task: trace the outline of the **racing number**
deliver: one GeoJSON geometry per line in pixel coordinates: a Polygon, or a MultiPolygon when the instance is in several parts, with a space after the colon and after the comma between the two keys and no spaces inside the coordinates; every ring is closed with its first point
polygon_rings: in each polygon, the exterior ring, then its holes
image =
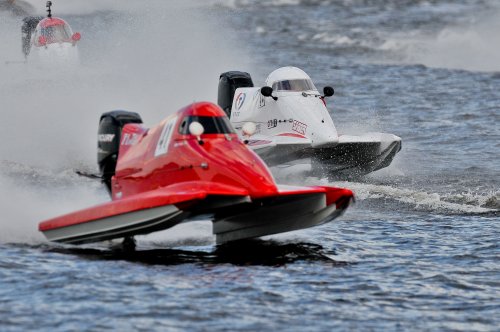
{"type": "Polygon", "coordinates": [[[174,131],[173,128],[176,122],[177,118],[176,116],[165,123],[161,134],[159,138],[155,152],[155,157],[157,157],[166,153],[167,153],[170,140],[174,131]]]}
{"type": "Polygon", "coordinates": [[[276,119],[270,119],[272,120],[268,120],[267,126],[268,124],[268,129],[274,128],[277,127],[278,123],[278,120],[276,119]]]}

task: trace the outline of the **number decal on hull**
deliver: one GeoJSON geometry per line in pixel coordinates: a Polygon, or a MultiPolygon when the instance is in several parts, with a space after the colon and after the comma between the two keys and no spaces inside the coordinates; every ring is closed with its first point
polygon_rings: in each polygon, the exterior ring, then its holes
{"type": "Polygon", "coordinates": [[[277,127],[278,123],[278,120],[276,119],[270,119],[272,120],[268,120],[267,125],[268,129],[274,128],[277,127]]]}
{"type": "Polygon", "coordinates": [[[157,157],[166,153],[167,153],[170,140],[174,131],[173,126],[174,128],[175,122],[176,124],[177,117],[175,117],[168,121],[164,124],[162,132],[158,141],[154,156],[157,157]]]}

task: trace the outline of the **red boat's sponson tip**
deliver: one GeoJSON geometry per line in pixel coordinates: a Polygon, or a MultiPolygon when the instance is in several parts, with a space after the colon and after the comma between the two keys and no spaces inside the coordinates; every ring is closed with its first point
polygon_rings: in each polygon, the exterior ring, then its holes
{"type": "Polygon", "coordinates": [[[320,193],[326,193],[327,191],[326,187],[317,186],[311,187],[292,186],[284,185],[278,185],[279,194],[280,196],[295,195],[307,194],[320,193]]]}
{"type": "Polygon", "coordinates": [[[338,209],[339,208],[346,208],[350,201],[355,197],[353,192],[351,190],[343,188],[328,187],[324,187],[327,191],[327,205],[336,204],[338,209]]]}
{"type": "Polygon", "coordinates": [[[279,195],[297,195],[301,194],[322,193],[326,193],[327,205],[328,206],[332,204],[343,205],[345,201],[355,197],[352,191],[348,189],[342,188],[324,186],[304,187],[297,187],[293,186],[279,185],[278,187],[279,191],[279,195]]]}

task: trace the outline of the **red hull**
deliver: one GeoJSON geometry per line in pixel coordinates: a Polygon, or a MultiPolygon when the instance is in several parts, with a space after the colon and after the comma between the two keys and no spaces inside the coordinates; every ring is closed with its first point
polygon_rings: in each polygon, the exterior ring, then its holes
{"type": "Polygon", "coordinates": [[[225,116],[221,109],[211,103],[198,103],[184,108],[155,127],[148,130],[139,124],[127,125],[123,129],[116,174],[112,179],[111,193],[113,201],[62,216],[40,223],[39,228],[51,242],[84,243],[148,233],[169,228],[198,214],[210,214],[214,223],[214,232],[219,243],[272,234],[314,226],[334,219],[347,208],[353,196],[351,190],[328,187],[278,187],[262,160],[241,142],[234,133],[208,133],[198,138],[181,131],[188,119],[206,117],[221,121],[225,116]]]}

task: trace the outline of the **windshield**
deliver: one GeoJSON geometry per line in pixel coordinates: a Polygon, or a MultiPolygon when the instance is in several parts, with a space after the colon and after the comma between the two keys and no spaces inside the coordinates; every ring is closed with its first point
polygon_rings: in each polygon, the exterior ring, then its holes
{"type": "Polygon", "coordinates": [[[275,82],[272,87],[274,91],[304,91],[317,90],[312,81],[308,79],[297,79],[295,80],[286,80],[275,82]]]}
{"type": "Polygon", "coordinates": [[[71,40],[71,36],[68,30],[65,26],[61,25],[56,25],[47,27],[41,29],[41,36],[43,36],[47,39],[47,43],[61,42],[65,42],[71,40]]]}
{"type": "Polygon", "coordinates": [[[179,127],[179,134],[189,134],[189,125],[193,122],[199,122],[204,128],[204,134],[227,134],[234,133],[234,130],[231,125],[227,117],[197,116],[187,116],[181,123],[179,127]]]}

